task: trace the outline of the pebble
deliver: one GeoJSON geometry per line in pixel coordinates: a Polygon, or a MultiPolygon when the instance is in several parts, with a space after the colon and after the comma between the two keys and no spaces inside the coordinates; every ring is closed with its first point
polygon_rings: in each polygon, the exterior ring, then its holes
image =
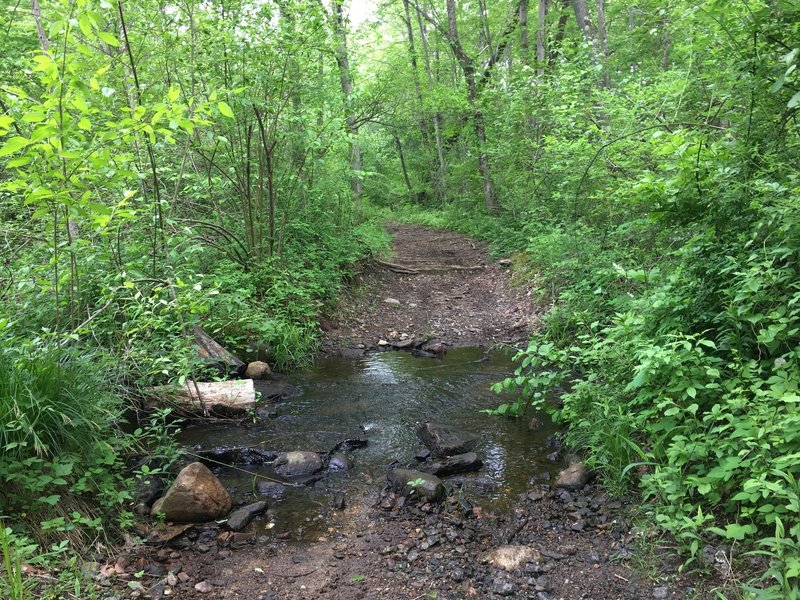
{"type": "Polygon", "coordinates": [[[665,586],[654,587],[652,597],[658,600],[666,599],[669,595],[669,588],[665,586]]]}
{"type": "Polygon", "coordinates": [[[212,586],[206,581],[202,581],[194,585],[195,590],[201,593],[207,593],[212,591],[212,586]]]}

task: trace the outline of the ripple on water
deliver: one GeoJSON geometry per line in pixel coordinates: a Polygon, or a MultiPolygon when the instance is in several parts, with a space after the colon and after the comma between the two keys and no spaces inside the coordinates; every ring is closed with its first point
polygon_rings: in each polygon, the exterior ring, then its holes
{"type": "MultiPolygon", "coordinates": [[[[426,420],[435,421],[480,434],[481,440],[476,450],[485,463],[479,477],[491,480],[497,492],[483,494],[478,500],[488,508],[506,510],[527,487],[532,476],[557,468],[544,457],[552,450],[547,448],[547,438],[554,430],[548,418],[540,416],[547,426],[536,432],[529,431],[526,418],[515,420],[488,416],[478,411],[498,404],[498,399],[489,389],[491,384],[510,374],[514,367],[507,352],[488,352],[479,348],[452,349],[443,360],[419,358],[405,352],[385,352],[358,358],[326,358],[307,370],[294,373],[287,378],[297,388],[294,394],[276,405],[276,416],[262,423],[239,425],[214,424],[187,428],[180,437],[186,446],[259,445],[271,450],[298,450],[328,451],[340,440],[360,435],[369,438],[369,446],[354,452],[355,471],[379,477],[393,460],[408,463],[422,446],[415,434],[415,425],[426,420]]],[[[293,512],[308,513],[301,519],[315,519],[321,503],[319,496],[322,484],[315,489],[292,490],[287,497],[293,512]]],[[[225,471],[220,476],[237,489],[252,488],[252,477],[225,471]]],[[[363,477],[350,477],[348,485],[364,487],[363,477]]]]}

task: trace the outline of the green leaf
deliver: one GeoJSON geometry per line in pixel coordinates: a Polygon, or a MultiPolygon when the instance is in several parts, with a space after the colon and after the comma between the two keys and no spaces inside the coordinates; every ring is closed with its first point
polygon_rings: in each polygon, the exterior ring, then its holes
{"type": "Polygon", "coordinates": [[[120,42],[115,35],[109,32],[98,32],[97,34],[100,39],[104,42],[110,46],[117,47],[121,46],[120,42]]]}
{"type": "Polygon", "coordinates": [[[217,106],[221,114],[229,118],[234,118],[234,114],[232,110],[228,104],[220,100],[217,105],[217,106]]]}
{"type": "Polygon", "coordinates": [[[25,147],[30,143],[29,139],[19,136],[14,136],[7,141],[0,149],[0,157],[9,155],[14,153],[25,147]]]}
{"type": "Polygon", "coordinates": [[[179,98],[180,94],[180,90],[176,87],[172,86],[174,87],[171,87],[168,93],[168,97],[170,101],[174,102],[179,98]]]}
{"type": "Polygon", "coordinates": [[[788,109],[789,108],[793,108],[797,107],[800,102],[800,92],[796,92],[793,96],[789,101],[787,104],[788,109]]]}

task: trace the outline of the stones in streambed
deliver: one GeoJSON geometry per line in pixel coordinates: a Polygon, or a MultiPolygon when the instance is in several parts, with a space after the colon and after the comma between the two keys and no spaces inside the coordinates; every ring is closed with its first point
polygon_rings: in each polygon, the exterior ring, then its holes
{"type": "Polygon", "coordinates": [[[576,462],[560,472],[556,481],[556,487],[572,491],[577,491],[582,489],[588,482],[590,477],[590,473],[587,467],[582,462],[576,462]]]}
{"type": "Polygon", "coordinates": [[[245,465],[255,466],[267,464],[275,461],[280,454],[278,451],[269,450],[255,446],[220,446],[206,450],[196,450],[196,455],[203,461],[214,465],[218,464],[222,464],[230,466],[245,465]]]}
{"type": "Polygon", "coordinates": [[[420,466],[418,470],[438,476],[445,476],[460,473],[475,471],[479,470],[484,465],[478,457],[476,453],[472,452],[452,456],[442,460],[420,466]]]}
{"type": "Polygon", "coordinates": [[[334,452],[331,457],[327,468],[331,471],[348,471],[352,468],[352,464],[347,454],[343,452],[334,452]]]}
{"type": "Polygon", "coordinates": [[[152,506],[151,515],[163,514],[166,521],[179,522],[203,522],[217,519],[227,514],[231,507],[231,498],[214,474],[204,465],[199,462],[194,462],[181,470],[176,479],[164,495],[152,506]]]}
{"type": "Polygon", "coordinates": [[[270,367],[266,362],[260,361],[253,361],[248,364],[243,376],[247,379],[259,380],[270,379],[272,376],[272,372],[270,367]]]}
{"type": "Polygon", "coordinates": [[[424,422],[418,426],[416,432],[417,436],[428,449],[436,456],[449,456],[463,454],[471,451],[475,446],[480,438],[477,435],[459,430],[455,428],[429,422],[424,422]]]}
{"type": "Polygon", "coordinates": [[[537,550],[528,546],[514,545],[503,545],[490,552],[483,557],[482,562],[490,564],[509,572],[513,572],[528,563],[540,563],[543,559],[543,555],[537,550]]]}
{"type": "Polygon", "coordinates": [[[323,458],[319,453],[307,451],[294,451],[280,453],[273,464],[275,473],[287,480],[292,480],[309,478],[321,472],[324,468],[323,458]]]}
{"type": "Polygon", "coordinates": [[[278,482],[265,480],[260,480],[256,485],[256,490],[259,495],[272,498],[275,500],[283,500],[285,495],[286,487],[282,484],[278,482]]]}
{"type": "MultiPolygon", "coordinates": [[[[349,451],[360,448],[366,447],[368,444],[368,439],[364,437],[351,437],[343,440],[337,443],[332,450],[331,453],[335,453],[341,451],[349,451]]],[[[366,431],[370,430],[365,426],[361,426],[366,431]]]]}
{"type": "Polygon", "coordinates": [[[440,502],[444,500],[447,494],[446,488],[441,480],[434,475],[416,470],[398,468],[390,471],[388,475],[389,481],[394,489],[399,492],[408,497],[416,497],[423,501],[434,503],[440,502]]]}
{"type": "Polygon", "coordinates": [[[242,507],[234,511],[228,516],[227,523],[227,527],[233,531],[240,531],[247,527],[254,518],[267,510],[267,502],[262,500],[242,507]]]}

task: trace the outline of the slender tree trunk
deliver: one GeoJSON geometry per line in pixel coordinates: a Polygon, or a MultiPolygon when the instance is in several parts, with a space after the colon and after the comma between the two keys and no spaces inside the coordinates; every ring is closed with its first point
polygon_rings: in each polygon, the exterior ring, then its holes
{"type": "Polygon", "coordinates": [[[413,190],[408,173],[401,141],[397,134],[393,134],[396,149],[397,149],[402,172],[409,197],[412,202],[415,200],[413,190]]]}
{"type": "Polygon", "coordinates": [[[571,0],[573,9],[575,14],[579,29],[584,38],[590,43],[594,44],[594,27],[589,16],[587,0],[571,0]]]}
{"type": "Polygon", "coordinates": [[[352,74],[350,69],[347,42],[346,26],[343,13],[342,0],[334,0],[332,4],[333,10],[333,17],[337,36],[336,57],[340,73],[340,80],[343,97],[346,123],[348,132],[351,138],[350,166],[352,173],[351,185],[358,213],[361,209],[362,185],[361,179],[362,163],[361,150],[358,138],[359,130],[351,99],[353,90],[352,74]]]}
{"type": "MultiPolygon", "coordinates": [[[[437,188],[440,195],[439,200],[444,203],[447,199],[446,166],[444,155],[442,138],[443,122],[441,113],[437,112],[433,115],[433,122],[434,138],[438,164],[437,188]]],[[[424,24],[421,15],[417,11],[417,18],[423,53],[423,61],[427,80],[429,87],[433,87],[435,82],[431,67],[429,50],[427,36],[424,24]]]]}
{"type": "Polygon", "coordinates": [[[598,38],[600,49],[602,55],[603,73],[602,87],[608,88],[610,85],[610,75],[608,69],[608,63],[609,53],[607,35],[605,5],[605,0],[597,0],[598,38]]]}
{"type": "Polygon", "coordinates": [[[546,31],[547,33],[546,24],[547,16],[549,5],[549,0],[539,0],[537,30],[537,51],[536,55],[537,65],[537,76],[542,79],[545,71],[544,66],[546,54],[546,31]]]}
{"type": "Polygon", "coordinates": [[[564,0],[561,13],[556,27],[556,31],[552,45],[549,46],[548,51],[548,63],[552,66],[555,62],[559,48],[560,50],[566,31],[566,26],[569,19],[569,12],[565,8],[569,7],[569,0],[564,0]]]}
{"type": "Polygon", "coordinates": [[[495,212],[497,208],[496,196],[493,182],[491,176],[490,162],[486,148],[487,143],[484,118],[479,106],[478,90],[475,75],[475,63],[464,51],[459,39],[456,15],[455,0],[447,0],[448,28],[454,53],[462,69],[467,84],[468,100],[472,114],[474,128],[478,144],[479,168],[483,183],[484,202],[487,209],[491,212],[495,212]]]}
{"type": "Polygon", "coordinates": [[[480,27],[481,46],[480,50],[482,51],[484,47],[487,49],[490,56],[494,54],[488,19],[486,4],[485,0],[478,0],[480,27]]]}
{"type": "MultiPolygon", "coordinates": [[[[408,41],[409,58],[416,95],[417,103],[418,124],[423,144],[426,161],[428,165],[431,186],[437,199],[442,199],[442,191],[436,167],[431,155],[429,127],[423,112],[423,99],[419,77],[418,62],[410,11],[409,0],[403,0],[408,41]]],[[[397,146],[403,156],[401,146],[397,146]]],[[[409,179],[405,173],[407,185],[409,179]]]]}

